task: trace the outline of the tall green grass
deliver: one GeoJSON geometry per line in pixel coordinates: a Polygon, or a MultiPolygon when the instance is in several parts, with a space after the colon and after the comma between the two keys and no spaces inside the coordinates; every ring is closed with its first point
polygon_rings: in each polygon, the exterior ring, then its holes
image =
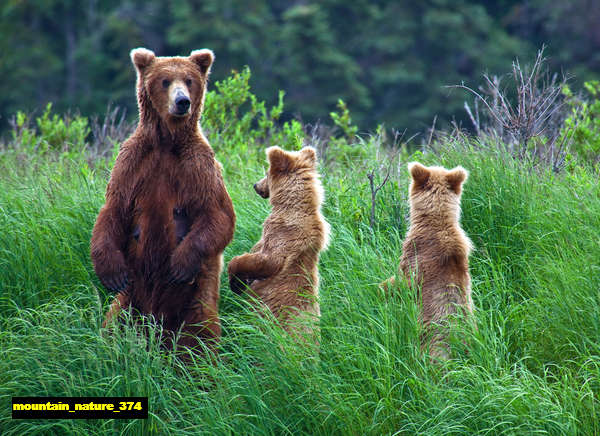
{"type": "MultiPolygon", "coordinates": [[[[401,288],[396,296],[384,296],[376,284],[396,272],[408,212],[405,161],[377,198],[376,229],[369,228],[370,194],[363,164],[341,169],[322,168],[326,197],[324,213],[332,227],[331,245],[321,258],[321,342],[318,350],[291,342],[274,324],[255,315],[247,301],[230,293],[223,275],[220,309],[224,332],[219,359],[214,366],[200,360],[184,365],[129,323],[111,335],[101,334],[100,325],[110,299],[95,277],[88,254],[91,229],[101,204],[110,166],[99,162],[90,166],[83,156],[51,160],[5,152],[0,158],[0,433],[10,435],[33,434],[291,434],[404,434],[456,435],[461,434],[555,435],[600,434],[600,190],[597,174],[584,168],[557,175],[542,169],[531,170],[527,165],[479,144],[468,146],[446,142],[440,155],[426,154],[418,157],[424,164],[462,165],[471,172],[463,194],[462,224],[477,248],[470,260],[478,331],[461,333],[467,340],[453,343],[453,360],[435,366],[419,350],[418,308],[408,289],[401,288]],[[91,396],[148,395],[150,407],[149,420],[12,421],[10,417],[10,396],[91,396]]],[[[226,181],[238,218],[234,242],[226,249],[226,260],[249,249],[258,239],[270,206],[253,192],[251,185],[263,175],[264,163],[215,148],[225,168],[226,181]]]]}

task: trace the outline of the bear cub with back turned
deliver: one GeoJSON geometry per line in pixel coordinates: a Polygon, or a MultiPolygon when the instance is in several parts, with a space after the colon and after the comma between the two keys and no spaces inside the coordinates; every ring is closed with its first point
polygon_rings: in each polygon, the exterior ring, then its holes
{"type": "Polygon", "coordinates": [[[312,321],[317,322],[320,316],[318,297],[318,269],[319,253],[326,248],[329,236],[329,226],[320,212],[323,199],[323,191],[316,168],[317,158],[315,148],[305,147],[297,152],[287,152],[278,147],[269,147],[266,152],[270,164],[266,177],[254,185],[256,192],[263,197],[271,199],[272,211],[264,223],[262,237],[250,252],[233,258],[229,264],[228,270],[231,289],[239,294],[248,286],[249,292],[265,304],[286,330],[291,333],[300,331],[313,332],[312,321]],[[308,320],[309,325],[299,325],[308,320]]]}
{"type": "MultiPolygon", "coordinates": [[[[399,267],[399,275],[406,278],[411,289],[420,294],[421,309],[420,318],[425,330],[422,340],[423,347],[428,348],[433,358],[449,358],[449,351],[445,342],[448,332],[446,322],[450,316],[461,312],[469,316],[473,311],[468,258],[472,248],[472,243],[459,224],[462,186],[468,176],[467,171],[460,166],[450,170],[440,167],[425,167],[415,161],[408,165],[412,180],[409,190],[410,206],[410,226],[404,241],[402,254],[399,267]]],[[[395,283],[393,277],[384,284],[386,288],[395,283]]]]}

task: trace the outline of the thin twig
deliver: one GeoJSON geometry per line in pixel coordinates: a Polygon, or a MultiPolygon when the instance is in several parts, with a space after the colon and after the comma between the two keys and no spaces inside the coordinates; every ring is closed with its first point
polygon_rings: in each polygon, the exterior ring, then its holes
{"type": "MultiPolygon", "coordinates": [[[[430,147],[434,131],[435,131],[435,127],[437,119],[437,113],[434,117],[427,144],[427,148],[429,148],[430,147]]],[[[409,140],[410,142],[410,139],[409,140]]]]}
{"type": "MultiPolygon", "coordinates": [[[[404,135],[406,131],[405,131],[400,135],[398,131],[394,131],[394,144],[395,151],[389,159],[385,175],[381,183],[377,185],[375,183],[375,176],[376,168],[372,168],[366,175],[369,181],[371,196],[370,222],[370,226],[373,231],[375,230],[376,220],[375,221],[376,199],[377,195],[381,189],[385,186],[389,179],[393,162],[400,152],[400,148],[398,147],[398,143],[404,135]]],[[[407,142],[413,139],[417,134],[411,136],[407,142]]],[[[379,165],[379,170],[383,169],[383,165],[379,165]]]]}

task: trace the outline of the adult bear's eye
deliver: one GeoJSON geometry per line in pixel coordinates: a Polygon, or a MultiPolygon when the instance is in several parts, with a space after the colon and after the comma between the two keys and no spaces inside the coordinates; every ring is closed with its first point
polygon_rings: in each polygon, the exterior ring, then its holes
{"type": "Polygon", "coordinates": [[[192,85],[192,79],[189,78],[185,80],[186,85],[189,87],[192,85]]]}
{"type": "Polygon", "coordinates": [[[163,89],[164,88],[168,88],[170,84],[170,81],[166,79],[165,78],[162,82],[163,89]]]}

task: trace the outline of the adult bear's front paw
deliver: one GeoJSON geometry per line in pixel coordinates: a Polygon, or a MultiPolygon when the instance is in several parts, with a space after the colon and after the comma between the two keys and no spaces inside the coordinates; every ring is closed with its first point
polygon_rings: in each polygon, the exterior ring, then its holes
{"type": "Polygon", "coordinates": [[[122,253],[120,250],[111,250],[102,246],[98,247],[92,248],[91,255],[95,271],[100,281],[105,288],[112,292],[119,292],[126,289],[130,282],[130,276],[129,271],[122,253]]]}
{"type": "Polygon", "coordinates": [[[198,273],[200,269],[200,264],[195,262],[189,256],[185,257],[177,249],[171,257],[170,270],[168,281],[169,284],[178,283],[193,283],[195,277],[198,273]]]}
{"type": "Polygon", "coordinates": [[[129,275],[125,266],[124,265],[118,266],[111,271],[105,271],[97,274],[101,282],[105,288],[112,292],[117,293],[122,291],[126,289],[129,284],[129,275]]]}

